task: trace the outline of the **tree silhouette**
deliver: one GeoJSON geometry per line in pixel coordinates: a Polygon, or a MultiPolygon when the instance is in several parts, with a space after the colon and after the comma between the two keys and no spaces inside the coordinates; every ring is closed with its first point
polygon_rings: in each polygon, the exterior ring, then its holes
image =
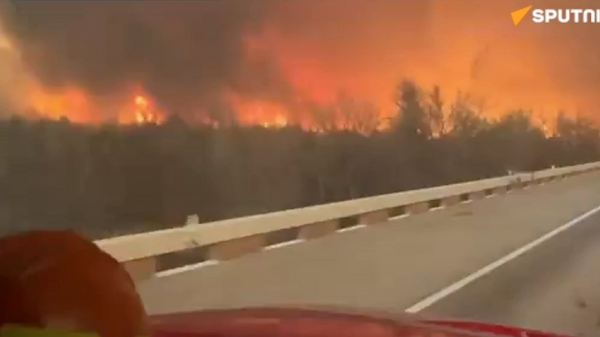
{"type": "Polygon", "coordinates": [[[391,119],[389,128],[381,129],[380,113],[374,105],[341,92],[331,105],[312,106],[313,130],[304,130],[296,126],[275,129],[239,125],[227,105],[220,104],[210,107],[207,120],[185,120],[174,114],[161,125],[124,126],[113,123],[98,126],[73,124],[65,118],[59,120],[27,119],[15,116],[0,121],[0,227],[4,233],[34,228],[73,228],[95,238],[183,225],[189,215],[196,214],[201,222],[300,207],[506,174],[507,170],[528,171],[593,161],[600,159],[600,134],[592,122],[580,115],[572,117],[563,112],[557,115],[552,133],[545,132],[528,111],[517,108],[496,119],[485,118],[485,111],[468,96],[460,93],[454,102],[443,102],[441,88],[435,87],[428,91],[409,81],[403,81],[397,89],[396,114],[391,119]]]}

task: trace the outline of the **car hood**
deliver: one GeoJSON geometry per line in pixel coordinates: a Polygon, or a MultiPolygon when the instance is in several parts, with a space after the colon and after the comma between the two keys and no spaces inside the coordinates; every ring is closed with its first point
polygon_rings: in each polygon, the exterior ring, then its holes
{"type": "Polygon", "coordinates": [[[477,322],[449,320],[429,320],[420,316],[404,314],[394,314],[383,312],[329,308],[282,307],[278,308],[255,308],[208,310],[152,316],[151,321],[155,337],[356,337],[469,337],[480,336],[537,337],[566,337],[568,336],[515,327],[477,322]]]}

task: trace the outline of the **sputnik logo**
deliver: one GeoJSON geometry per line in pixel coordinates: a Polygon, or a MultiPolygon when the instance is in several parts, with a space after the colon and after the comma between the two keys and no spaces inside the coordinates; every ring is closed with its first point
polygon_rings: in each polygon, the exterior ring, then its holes
{"type": "Polygon", "coordinates": [[[512,12],[511,15],[514,25],[517,26],[526,15],[532,7],[532,5],[526,7],[512,12]]]}

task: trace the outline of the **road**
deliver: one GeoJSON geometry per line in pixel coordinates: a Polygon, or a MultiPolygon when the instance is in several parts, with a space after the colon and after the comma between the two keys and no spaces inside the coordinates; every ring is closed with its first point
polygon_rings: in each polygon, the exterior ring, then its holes
{"type": "Polygon", "coordinates": [[[420,312],[426,315],[436,317],[465,319],[510,324],[582,336],[600,336],[600,213],[596,213],[567,230],[447,297],[420,312]]]}
{"type": "MultiPolygon", "coordinates": [[[[150,314],[210,308],[223,308],[253,305],[301,304],[344,305],[361,308],[401,312],[423,299],[568,222],[600,204],[600,173],[593,173],[549,184],[393,221],[295,245],[286,246],[214,266],[209,266],[185,273],[162,277],[142,283],[139,288],[150,314]]],[[[595,228],[600,218],[594,216],[557,236],[424,310],[426,314],[494,321],[569,332],[590,329],[600,320],[600,298],[600,287],[594,287],[594,274],[600,286],[600,263],[595,263],[595,257],[600,257],[600,232],[595,228]],[[585,300],[587,307],[577,302],[578,296],[585,300]]]]}

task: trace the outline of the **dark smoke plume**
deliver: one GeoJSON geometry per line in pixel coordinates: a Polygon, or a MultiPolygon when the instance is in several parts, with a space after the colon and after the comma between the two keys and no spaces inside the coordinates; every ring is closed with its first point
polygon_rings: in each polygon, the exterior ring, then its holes
{"type": "Polygon", "coordinates": [[[110,96],[135,84],[140,84],[167,109],[184,113],[196,105],[220,99],[222,93],[228,91],[279,99],[286,95],[289,86],[275,63],[266,55],[248,53],[245,39],[260,31],[264,16],[268,11],[268,3],[263,1],[221,0],[217,1],[111,2],[30,2],[5,4],[1,13],[6,30],[21,53],[26,66],[49,88],[58,88],[69,85],[81,86],[97,97],[110,96]]]}
{"type": "MultiPolygon", "coordinates": [[[[270,29],[301,43],[305,42],[325,49],[324,61],[330,62],[334,58],[342,57],[346,48],[357,46],[353,39],[369,35],[368,22],[382,19],[375,16],[381,10],[369,13],[370,4],[361,1],[342,2],[335,0],[317,7],[311,1],[227,0],[209,0],[203,1],[77,2],[13,2],[4,4],[0,13],[6,31],[19,50],[26,66],[49,88],[58,88],[69,85],[75,85],[85,88],[97,98],[109,97],[133,84],[140,84],[168,110],[184,113],[198,107],[220,104],[223,94],[228,92],[257,99],[264,99],[287,105],[294,105],[300,95],[278,63],[276,46],[266,45],[259,49],[249,48],[249,41],[270,29]],[[357,25],[358,30],[350,31],[349,25],[357,25]],[[360,24],[361,20],[366,20],[367,25],[360,24]]],[[[392,16],[409,17],[408,12],[396,14],[388,10],[387,22],[392,16]]],[[[395,33],[400,36],[418,32],[405,32],[395,33]]]]}

